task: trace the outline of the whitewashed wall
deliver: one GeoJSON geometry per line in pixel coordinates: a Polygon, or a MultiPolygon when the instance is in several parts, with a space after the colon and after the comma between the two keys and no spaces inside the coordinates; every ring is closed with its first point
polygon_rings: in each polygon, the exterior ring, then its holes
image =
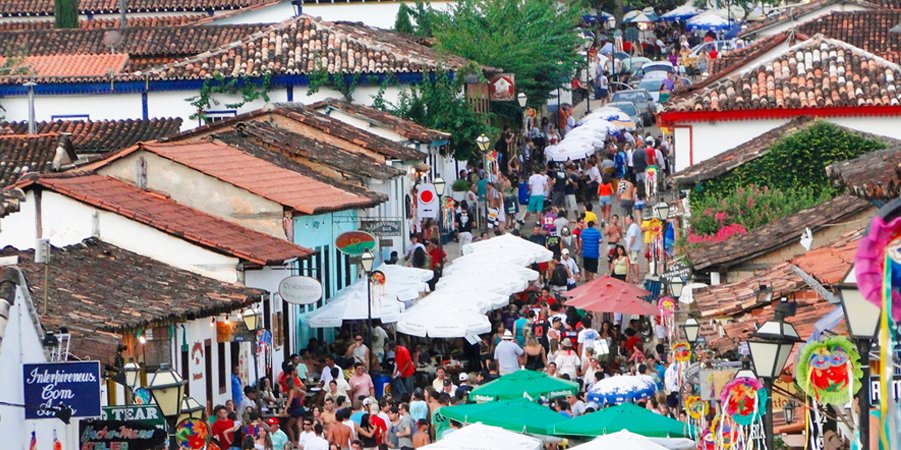
{"type": "MultiPolygon", "coordinates": [[[[135,119],[142,118],[142,103],[140,94],[120,94],[86,95],[35,95],[35,117],[37,121],[50,121],[54,115],[88,115],[91,120],[104,120],[135,119]]],[[[28,119],[28,102],[25,96],[7,97],[0,98],[0,104],[6,109],[4,115],[6,121],[24,121],[28,119]]],[[[151,117],[170,117],[170,115],[158,114],[151,117]]]]}
{"type": "MultiPolygon", "coordinates": [[[[317,3],[307,0],[303,6],[303,13],[315,17],[319,17],[328,21],[340,21],[361,22],[370,26],[387,29],[393,29],[399,7],[401,2],[393,1],[344,2],[339,0],[332,3],[328,2],[317,3]]],[[[295,16],[295,8],[286,0],[275,5],[213,20],[217,24],[238,24],[279,22],[295,16]]],[[[435,10],[445,11],[453,2],[434,0],[430,3],[435,10]]],[[[408,2],[409,6],[413,7],[413,2],[408,2]]]]}

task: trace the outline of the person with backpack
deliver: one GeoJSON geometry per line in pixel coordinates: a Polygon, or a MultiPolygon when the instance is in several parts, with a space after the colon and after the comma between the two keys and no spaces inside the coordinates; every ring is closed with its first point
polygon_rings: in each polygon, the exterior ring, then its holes
{"type": "Polygon", "coordinates": [[[556,261],[549,277],[548,282],[552,292],[562,292],[566,290],[568,285],[568,280],[571,275],[567,265],[561,261],[556,261]]]}

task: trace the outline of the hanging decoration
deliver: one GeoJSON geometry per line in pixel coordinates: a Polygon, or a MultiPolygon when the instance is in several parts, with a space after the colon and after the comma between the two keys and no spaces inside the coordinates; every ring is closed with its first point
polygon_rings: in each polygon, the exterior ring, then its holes
{"type": "Polygon", "coordinates": [[[897,408],[890,390],[895,370],[891,354],[896,338],[892,332],[895,322],[901,321],[901,199],[896,199],[883,206],[871,221],[866,233],[859,245],[855,259],[855,273],[858,289],[865,299],[879,307],[882,311],[878,335],[880,348],[880,380],[879,384],[880,412],[879,441],[881,449],[895,449],[901,442],[897,408]]]}
{"type": "Polygon", "coordinates": [[[761,381],[755,378],[740,377],[732,380],[724,385],[720,395],[721,406],[723,411],[717,432],[717,442],[720,449],[729,448],[734,445],[746,450],[755,448],[756,441],[751,439],[751,435],[759,435],[758,431],[763,429],[762,417],[765,413],[768,394],[761,381]],[[730,447],[724,447],[726,442],[730,447]]]}
{"type": "Polygon", "coordinates": [[[710,424],[709,434],[705,437],[704,441],[713,441],[712,449],[717,450],[730,450],[737,446],[738,450],[748,450],[741,443],[741,437],[735,423],[726,416],[725,420],[723,415],[717,415],[710,424]]]}
{"type": "Polygon", "coordinates": [[[692,356],[692,349],[690,344],[686,341],[680,341],[672,344],[671,351],[675,365],[676,379],[677,385],[681,386],[685,384],[685,375],[690,363],[692,356]]]}
{"type": "Polygon", "coordinates": [[[387,278],[385,273],[380,270],[375,270],[369,274],[371,300],[373,308],[380,308],[387,295],[387,290],[386,286],[387,278]]]}
{"type": "Polygon", "coordinates": [[[670,342],[675,341],[675,328],[674,319],[677,306],[677,302],[673,297],[665,296],[658,301],[658,309],[660,313],[660,318],[661,324],[665,329],[670,342]]]}
{"type": "Polygon", "coordinates": [[[451,196],[443,196],[441,199],[441,220],[440,229],[447,233],[451,233],[454,231],[455,227],[456,208],[455,201],[451,196]]]}
{"type": "Polygon", "coordinates": [[[801,349],[795,376],[801,389],[818,402],[825,404],[840,406],[848,403],[861,386],[862,372],[859,361],[860,357],[853,343],[846,336],[835,336],[805,344],[801,349]]]}
{"type": "Polygon", "coordinates": [[[688,435],[694,437],[695,434],[699,432],[702,422],[709,412],[709,403],[696,395],[690,395],[685,397],[684,408],[688,417],[687,426],[689,431],[688,435]]]}
{"type": "Polygon", "coordinates": [[[179,449],[190,450],[204,449],[211,439],[211,434],[210,429],[207,423],[201,419],[191,418],[186,418],[179,422],[175,428],[175,439],[179,449]]]}

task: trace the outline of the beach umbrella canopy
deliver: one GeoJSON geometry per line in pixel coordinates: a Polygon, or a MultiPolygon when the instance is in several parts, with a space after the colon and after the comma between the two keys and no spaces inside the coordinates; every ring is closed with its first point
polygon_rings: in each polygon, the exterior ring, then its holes
{"type": "Polygon", "coordinates": [[[487,283],[484,281],[477,281],[473,280],[474,284],[460,284],[458,289],[445,288],[436,290],[419,301],[416,306],[430,304],[443,304],[454,305],[465,308],[475,310],[483,314],[498,308],[502,308],[508,305],[510,300],[510,294],[496,292],[478,288],[487,283]]]}
{"type": "Polygon", "coordinates": [[[474,423],[478,422],[499,427],[519,433],[528,433],[543,434],[547,433],[548,426],[570,419],[546,407],[523,398],[513,400],[502,400],[493,402],[469,404],[442,407],[437,413],[444,417],[463,423],[474,423]]]}
{"type": "Polygon", "coordinates": [[[428,296],[401,314],[396,322],[396,331],[401,333],[419,337],[446,338],[473,337],[486,333],[490,333],[492,329],[488,318],[477,309],[458,302],[438,301],[429,301],[428,296]]]}
{"type": "Polygon", "coordinates": [[[660,16],[660,19],[664,21],[679,21],[688,19],[703,12],[689,3],[687,3],[672,10],[660,16]]]}
{"type": "Polygon", "coordinates": [[[553,258],[553,253],[544,247],[522,238],[511,234],[505,234],[485,240],[479,241],[463,246],[462,251],[465,257],[471,253],[486,252],[495,257],[497,262],[507,262],[518,265],[525,266],[530,264],[549,261],[553,258]]]}
{"type": "Polygon", "coordinates": [[[550,376],[545,373],[529,370],[519,370],[478,387],[469,393],[470,399],[476,401],[487,401],[524,398],[533,400],[543,396],[547,398],[555,398],[577,393],[580,387],[577,383],[550,376]]]}
{"type": "Polygon", "coordinates": [[[732,25],[734,21],[730,21],[714,11],[707,11],[693,17],[686,22],[686,29],[690,31],[702,30],[709,31],[721,31],[729,29],[732,25]]]}
{"type": "Polygon", "coordinates": [[[587,294],[592,294],[602,296],[610,295],[613,293],[618,293],[624,291],[629,295],[637,298],[641,298],[650,294],[648,291],[635,285],[612,277],[608,275],[604,275],[569,291],[565,291],[564,295],[575,298],[587,294]]]}
{"type": "Polygon", "coordinates": [[[686,428],[685,424],[677,420],[656,413],[628,402],[615,406],[601,409],[596,412],[580,416],[568,421],[555,423],[549,427],[548,431],[553,435],[568,436],[596,436],[607,435],[625,430],[632,433],[647,437],[665,438],[670,437],[684,437],[686,428]]]}
{"type": "MultiPolygon", "coordinates": [[[[427,283],[434,275],[433,271],[396,265],[382,264],[376,269],[385,274],[385,284],[380,286],[372,286],[372,317],[386,323],[394,323],[405,308],[402,302],[417,299],[421,293],[429,291],[427,283]]],[[[324,306],[311,313],[309,317],[309,326],[314,328],[331,327],[340,327],[345,320],[360,320],[367,319],[367,284],[365,279],[361,279],[344,289],[324,306]]]]}
{"type": "Polygon", "coordinates": [[[634,10],[628,12],[624,14],[622,23],[653,22],[653,20],[646,15],[646,13],[640,10],[634,10]]]}
{"type": "Polygon", "coordinates": [[[598,120],[603,120],[613,125],[614,126],[613,130],[620,129],[624,129],[632,131],[636,129],[637,125],[628,114],[617,108],[613,107],[603,107],[595,110],[581,119],[581,123],[585,124],[594,122],[598,120]]]}
{"type": "Polygon", "coordinates": [[[650,292],[609,276],[605,276],[563,293],[572,298],[564,303],[566,305],[594,312],[609,312],[655,316],[660,314],[655,306],[641,299],[650,292]]]}
{"type": "Polygon", "coordinates": [[[475,423],[454,431],[435,443],[420,447],[424,450],[541,450],[542,442],[538,439],[498,427],[475,423]]]}
{"type": "Polygon", "coordinates": [[[608,450],[612,449],[619,450],[668,450],[667,448],[657,443],[646,437],[625,431],[620,431],[615,433],[601,436],[587,443],[572,447],[571,450],[608,450]]]}
{"type": "Polygon", "coordinates": [[[611,404],[620,404],[645,399],[654,396],[657,391],[656,383],[651,377],[644,375],[619,375],[601,380],[594,384],[587,394],[586,398],[600,405],[611,404]]]}

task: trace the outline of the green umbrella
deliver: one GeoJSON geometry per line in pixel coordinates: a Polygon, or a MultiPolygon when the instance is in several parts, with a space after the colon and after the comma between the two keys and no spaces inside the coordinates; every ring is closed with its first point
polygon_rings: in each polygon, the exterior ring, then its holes
{"type": "Polygon", "coordinates": [[[554,423],[548,426],[548,434],[560,436],[588,436],[593,437],[625,430],[647,437],[685,437],[686,427],[684,423],[656,413],[628,402],[616,406],[607,408],[563,422],[554,423]]]}
{"type": "Polygon", "coordinates": [[[546,407],[525,399],[521,398],[513,400],[502,400],[493,402],[441,407],[438,411],[438,415],[463,423],[479,423],[500,427],[511,431],[541,434],[546,434],[549,424],[572,420],[546,407]]]}
{"type": "Polygon", "coordinates": [[[550,376],[544,373],[530,370],[520,370],[513,373],[506,375],[477,388],[470,392],[470,399],[474,401],[487,401],[525,398],[534,400],[541,396],[549,398],[561,397],[578,392],[579,387],[577,383],[550,376]]]}

